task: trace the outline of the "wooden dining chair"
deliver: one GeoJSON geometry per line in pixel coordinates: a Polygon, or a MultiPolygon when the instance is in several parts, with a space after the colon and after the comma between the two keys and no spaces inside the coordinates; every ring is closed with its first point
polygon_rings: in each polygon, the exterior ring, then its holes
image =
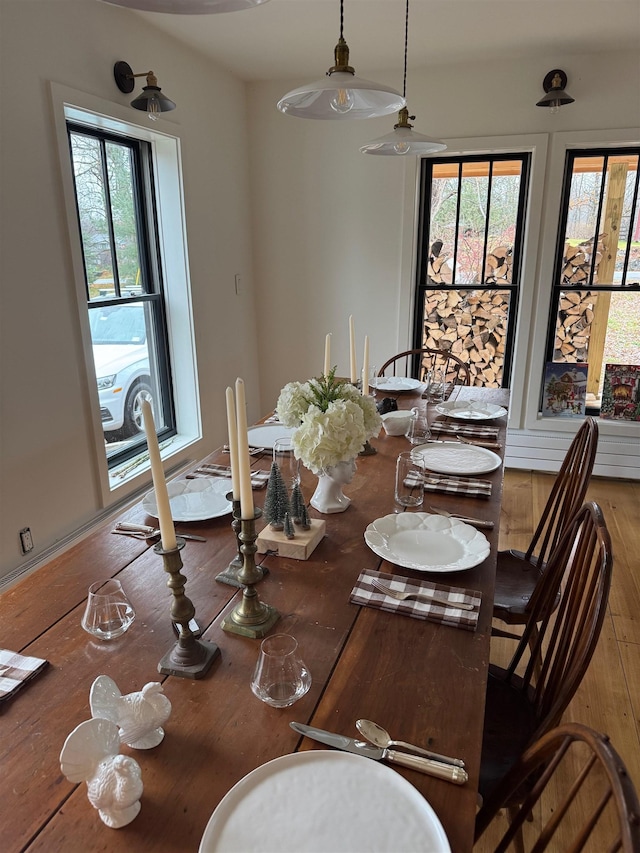
{"type": "Polygon", "coordinates": [[[470,385],[470,371],[468,365],[458,357],[444,350],[428,348],[424,347],[401,352],[386,361],[378,371],[378,376],[398,376],[409,377],[423,381],[427,372],[434,369],[440,369],[444,371],[445,381],[453,384],[470,385]]]}
{"type": "Polygon", "coordinates": [[[557,724],[580,684],[594,652],[603,622],[610,586],[613,561],[609,534],[600,508],[595,502],[587,502],[573,518],[553,552],[532,598],[528,621],[510,664],[505,669],[490,663],[487,688],[480,776],[480,794],[484,797],[493,790],[500,779],[508,772],[524,749],[557,724]]]}
{"type": "MultiPolygon", "coordinates": [[[[523,625],[528,621],[532,596],[544,572],[545,564],[569,522],[584,502],[596,455],[598,439],[598,427],[595,418],[587,417],[576,434],[566,454],[534,534],[526,551],[508,550],[498,552],[493,617],[511,625],[523,625]]],[[[519,639],[518,635],[494,627],[493,634],[519,639]]]]}
{"type": "Polygon", "coordinates": [[[499,830],[500,840],[492,849],[497,853],[505,852],[512,843],[516,850],[524,850],[523,834],[527,841],[527,849],[541,852],[548,849],[557,853],[584,850],[640,852],[640,804],[637,793],[622,760],[606,736],[578,723],[567,723],[550,731],[524,752],[515,765],[483,805],[476,818],[475,841],[479,839],[492,824],[499,810],[507,807],[509,824],[506,831],[499,830]],[[514,794],[524,788],[529,791],[520,806],[513,806],[514,794]]]}

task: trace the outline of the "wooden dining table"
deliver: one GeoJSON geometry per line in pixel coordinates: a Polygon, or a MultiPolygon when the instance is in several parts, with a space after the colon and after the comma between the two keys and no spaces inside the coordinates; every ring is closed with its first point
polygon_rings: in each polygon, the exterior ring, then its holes
{"type": "MultiPolygon", "coordinates": [[[[313,681],[309,692],[289,708],[274,708],[258,700],[249,688],[261,640],[222,631],[221,623],[239,602],[240,590],[215,580],[238,551],[229,515],[205,521],[176,524],[177,531],[203,535],[206,542],[188,541],[181,553],[188,597],[192,600],[205,639],[218,645],[221,653],[203,679],[159,675],[157,664],[175,642],[163,561],[148,542],[111,533],[115,521],[155,523],[138,502],[2,594],[0,598],[0,647],[48,660],[49,667],[0,707],[0,748],[3,795],[0,799],[0,844],[3,851],[114,851],[196,851],[211,814],[227,792],[252,770],[277,757],[307,749],[327,748],[295,733],[288,724],[295,720],[354,737],[356,718],[367,718],[381,724],[395,737],[465,761],[470,780],[461,786],[393,765],[434,807],[455,853],[472,850],[503,476],[502,467],[481,477],[493,484],[490,498],[426,492],[423,512],[432,507],[494,521],[494,529],[485,531],[491,547],[490,555],[477,567],[445,576],[446,583],[480,591],[483,599],[475,632],[350,603],[349,596],[361,570],[371,569],[423,580],[443,579],[384,562],[366,545],[363,534],[370,521],[394,512],[394,469],[398,453],[409,448],[406,438],[381,434],[370,441],[376,454],[359,456],[354,480],[343,489],[353,502],[345,512],[323,516],[327,533],[306,561],[269,554],[255,557],[268,571],[256,589],[261,600],[278,610],[280,618],[270,632],[294,634],[313,681]],[[160,681],[173,707],[161,745],[147,751],[120,748],[139,762],[144,788],[139,816],[117,831],[104,825],[88,801],[85,783],[71,784],[61,772],[59,758],[66,736],[90,716],[89,690],[97,675],[110,675],[123,694],[139,690],[148,682],[160,681]],[[95,640],[80,627],[89,585],[107,577],[118,577],[137,612],[127,633],[110,641],[95,640]]],[[[451,397],[508,404],[508,390],[454,387],[451,397]]],[[[391,394],[402,408],[429,406],[429,418],[439,417],[419,393],[391,394]]],[[[307,502],[318,480],[303,468],[302,487],[307,502]]],[[[269,469],[272,453],[252,457],[252,468],[269,469]]],[[[499,444],[505,448],[506,416],[487,422],[499,427],[499,444]]],[[[202,461],[229,464],[222,447],[202,461]]],[[[264,489],[253,493],[257,506],[264,500],[264,489]]]]}

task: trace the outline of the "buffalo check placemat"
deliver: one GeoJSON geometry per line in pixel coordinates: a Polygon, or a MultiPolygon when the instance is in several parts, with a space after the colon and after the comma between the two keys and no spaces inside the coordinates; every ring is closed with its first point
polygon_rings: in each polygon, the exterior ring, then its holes
{"type": "Polygon", "coordinates": [[[350,595],[350,602],[359,605],[374,607],[382,610],[468,630],[475,631],[478,619],[482,596],[479,591],[445,585],[428,581],[418,581],[400,576],[382,573],[372,570],[366,569],[361,571],[357,581],[350,595]],[[398,600],[373,587],[372,579],[376,579],[393,590],[398,592],[431,593],[437,592],[440,596],[444,595],[449,601],[446,605],[422,600],[408,599],[404,601],[398,600]],[[463,610],[456,607],[457,602],[472,605],[473,610],[463,610]]]}
{"type": "Polygon", "coordinates": [[[7,700],[29,681],[36,676],[48,665],[48,661],[39,658],[21,655],[10,650],[0,649],[0,702],[7,700]]]}
{"type": "Polygon", "coordinates": [[[467,477],[438,474],[429,472],[422,475],[409,475],[405,480],[405,484],[409,487],[416,485],[422,480],[423,486],[425,491],[448,493],[464,496],[483,497],[487,498],[491,496],[492,485],[489,481],[467,477]]]}

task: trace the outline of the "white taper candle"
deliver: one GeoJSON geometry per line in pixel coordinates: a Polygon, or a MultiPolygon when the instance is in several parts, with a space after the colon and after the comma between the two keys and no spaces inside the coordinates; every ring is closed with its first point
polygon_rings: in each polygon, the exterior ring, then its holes
{"type": "Polygon", "coordinates": [[[176,548],[177,543],[174,525],[172,517],[169,499],[152,410],[148,400],[143,400],[141,407],[149,454],[161,536],[162,546],[164,550],[171,550],[176,548]]]}
{"type": "Polygon", "coordinates": [[[226,402],[229,449],[233,499],[237,502],[240,498],[238,444],[238,436],[234,395],[232,387],[226,387],[226,402]]]}
{"type": "Polygon", "coordinates": [[[351,383],[355,384],[357,380],[357,371],[356,358],[355,339],[354,322],[353,315],[349,315],[349,329],[350,351],[350,379],[351,383]]]}
{"type": "Polygon", "coordinates": [[[254,506],[251,485],[249,448],[248,441],[246,407],[245,388],[244,381],[238,377],[235,384],[238,445],[238,460],[241,512],[241,519],[254,519],[254,506]]]}

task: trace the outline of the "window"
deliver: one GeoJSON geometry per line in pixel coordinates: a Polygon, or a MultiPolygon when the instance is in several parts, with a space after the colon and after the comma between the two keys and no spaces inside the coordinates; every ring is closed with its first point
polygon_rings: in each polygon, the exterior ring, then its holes
{"type": "Polygon", "coordinates": [[[509,385],[519,285],[521,276],[524,224],[530,166],[530,153],[512,155],[466,156],[438,159],[426,159],[422,161],[418,270],[414,338],[414,348],[429,347],[447,350],[469,364],[472,385],[496,387],[509,385]]]}
{"type": "Polygon", "coordinates": [[[608,417],[640,417],[637,380],[629,385],[621,382],[619,392],[624,395],[631,388],[629,400],[615,401],[607,376],[621,371],[606,371],[606,364],[636,366],[628,373],[637,375],[640,363],[640,226],[639,171],[640,147],[573,150],[567,152],[554,275],[546,354],[547,362],[585,365],[587,380],[586,396],[587,412],[608,417]],[[621,403],[620,411],[612,411],[617,402],[621,403]]]}
{"type": "Polygon", "coordinates": [[[175,434],[175,428],[160,257],[157,232],[150,143],[68,122],[68,132],[82,249],[90,333],[108,466],[112,468],[139,452],[145,442],[141,406],[144,399],[152,403],[158,436],[164,438],[175,434]]]}

